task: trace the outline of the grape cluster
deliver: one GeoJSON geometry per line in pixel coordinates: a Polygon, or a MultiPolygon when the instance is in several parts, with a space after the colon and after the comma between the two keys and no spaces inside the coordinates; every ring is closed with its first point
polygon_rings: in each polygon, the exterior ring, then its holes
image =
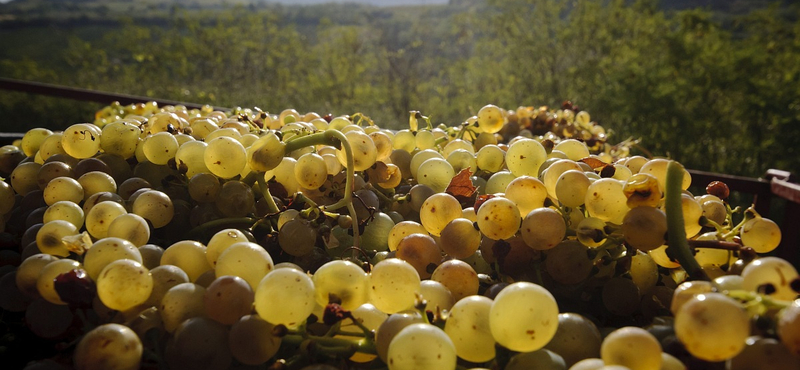
{"type": "MultiPolygon", "coordinates": [[[[433,125],[427,116],[411,111],[408,130],[385,130],[361,113],[338,117],[286,110],[275,116],[254,108],[225,112],[148,103],[130,106],[112,105],[98,112],[94,123],[74,124],[62,132],[33,128],[18,142],[0,148],[0,224],[1,248],[0,309],[57,351],[46,361],[77,369],[221,369],[257,366],[279,369],[370,368],[409,369],[493,368],[498,369],[619,369],[748,368],[753,364],[785,369],[800,367],[800,279],[794,266],[776,257],[758,257],[777,248],[781,237],[777,224],[751,209],[730,208],[724,183],[710,184],[705,195],[689,194],[690,176],[676,161],[627,155],[626,144],[609,147],[604,129],[571,103],[555,111],[522,107],[512,112],[489,104],[458,126],[433,125]]],[[[15,365],[43,356],[25,354],[15,365]]]]}

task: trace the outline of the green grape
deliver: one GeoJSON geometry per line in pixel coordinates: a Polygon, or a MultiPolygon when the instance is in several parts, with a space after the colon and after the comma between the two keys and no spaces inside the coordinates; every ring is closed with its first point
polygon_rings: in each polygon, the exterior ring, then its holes
{"type": "Polygon", "coordinates": [[[700,224],[700,219],[703,215],[703,210],[702,205],[698,202],[690,195],[686,194],[682,194],[681,197],[683,216],[687,237],[691,237],[696,235],[701,231],[702,227],[700,224]]]}
{"type": "MultiPolygon", "coordinates": [[[[457,199],[451,195],[446,193],[437,193],[428,197],[421,206],[419,212],[421,223],[426,230],[432,235],[439,236],[444,227],[452,220],[461,216],[461,206],[457,199]]],[[[416,198],[412,193],[412,200],[416,198]]]]}
{"type": "Polygon", "coordinates": [[[189,282],[175,285],[164,294],[160,303],[159,309],[165,330],[170,333],[174,333],[181,323],[188,319],[196,317],[207,317],[204,302],[204,298],[206,289],[199,285],[189,282]]]}
{"type": "Polygon", "coordinates": [[[294,171],[296,182],[302,187],[308,189],[318,189],[323,185],[327,178],[328,171],[324,160],[320,155],[313,153],[306,153],[299,157],[294,167],[294,171]]]}
{"type": "MultiPolygon", "coordinates": [[[[660,190],[663,193],[666,188],[665,186],[666,182],[666,171],[669,160],[665,159],[653,159],[643,164],[637,173],[645,173],[654,176],[658,181],[660,190]]],[[[684,169],[681,188],[686,191],[691,184],[691,175],[684,169]]],[[[629,167],[634,173],[633,168],[629,167]]]]}
{"type": "Polygon", "coordinates": [[[558,180],[563,173],[567,171],[582,171],[581,167],[575,161],[567,159],[560,159],[551,164],[543,173],[542,180],[547,190],[549,197],[559,200],[557,196],[557,184],[558,180]]]}
{"type": "Polygon", "coordinates": [[[491,175],[491,176],[487,181],[485,185],[483,190],[485,194],[502,194],[506,190],[508,186],[516,177],[509,171],[501,170],[491,175]]]}
{"type": "Polygon", "coordinates": [[[327,174],[333,176],[340,173],[344,167],[339,162],[335,154],[327,153],[321,155],[321,156],[325,162],[327,174]]]}
{"type": "Polygon", "coordinates": [[[391,217],[382,212],[377,212],[373,214],[373,220],[365,227],[364,231],[361,235],[361,248],[365,250],[376,251],[384,251],[389,249],[388,242],[388,238],[392,229],[394,228],[395,224],[391,217]]]}
{"type": "Polygon", "coordinates": [[[662,349],[658,339],[651,334],[646,330],[636,327],[624,327],[611,332],[603,341],[600,350],[602,360],[604,361],[605,365],[618,365],[625,366],[632,370],[657,370],[661,369],[662,359],[661,355],[662,349]]]}
{"type": "Polygon", "coordinates": [[[428,186],[423,184],[415,184],[410,190],[408,194],[410,198],[411,208],[415,211],[419,213],[427,199],[437,193],[428,186]]]}
{"type": "Polygon", "coordinates": [[[440,282],[432,280],[423,280],[420,284],[420,293],[423,299],[427,302],[426,309],[428,311],[436,312],[437,309],[444,310],[450,310],[456,302],[450,291],[440,282]]]}
{"type": "MultiPolygon", "coordinates": [[[[100,192],[92,195],[84,201],[82,208],[84,212],[84,214],[88,214],[94,206],[102,202],[107,201],[111,201],[116,202],[122,205],[126,205],[125,204],[124,200],[117,194],[109,192],[100,192]]],[[[138,194],[132,194],[131,201],[142,192],[144,192],[144,189],[138,194]]]]}
{"type": "Polygon", "coordinates": [[[68,221],[62,220],[55,220],[46,223],[39,229],[36,235],[36,244],[41,252],[57,256],[64,257],[68,255],[70,251],[62,238],[78,234],[78,230],[75,225],[68,221]]]}
{"type": "Polygon", "coordinates": [[[149,132],[151,134],[170,131],[179,130],[187,125],[189,123],[183,121],[176,113],[170,112],[157,112],[148,120],[149,132]]]}
{"type": "Polygon", "coordinates": [[[452,341],[443,330],[430,324],[420,323],[408,325],[396,334],[389,345],[387,354],[389,369],[394,370],[455,369],[457,360],[456,349],[452,341]]]}
{"type": "Polygon", "coordinates": [[[274,269],[262,279],[255,291],[255,309],[261,318],[274,325],[283,324],[290,328],[294,328],[305,322],[314,309],[315,303],[315,288],[312,279],[304,272],[288,268],[274,269]]]}
{"type": "Polygon", "coordinates": [[[285,144],[279,139],[275,133],[270,131],[265,134],[248,147],[246,152],[247,162],[252,170],[262,172],[271,170],[280,164],[285,154],[285,144]]]}
{"type": "Polygon", "coordinates": [[[492,300],[486,297],[474,295],[460,299],[449,311],[449,315],[444,330],[453,343],[459,358],[476,363],[488,362],[495,357],[495,342],[491,334],[489,322],[489,314],[492,304],[492,300]]]}
{"type": "Polygon", "coordinates": [[[210,133],[220,128],[213,119],[207,118],[200,118],[190,122],[190,127],[192,130],[191,134],[195,139],[199,140],[203,139],[210,133]]]}
{"type": "Polygon", "coordinates": [[[507,121],[506,118],[506,112],[501,108],[491,104],[483,107],[477,112],[477,122],[478,126],[482,132],[493,133],[500,131],[507,121]]]}
{"type": "Polygon", "coordinates": [[[526,245],[536,250],[547,250],[553,248],[564,239],[567,229],[563,216],[558,212],[550,208],[538,208],[529,212],[523,219],[520,227],[521,235],[526,245]]]}
{"type": "MultiPolygon", "coordinates": [[[[4,181],[0,181],[0,216],[9,213],[13,208],[15,204],[15,193],[11,185],[4,181]]],[[[56,202],[47,203],[48,198],[45,196],[46,205],[50,205],[56,202]]],[[[82,194],[79,201],[83,199],[82,194]]]]}
{"type": "Polygon", "coordinates": [[[512,201],[503,197],[494,197],[483,203],[477,211],[477,223],[481,233],[494,240],[501,240],[508,239],[514,236],[519,229],[522,219],[516,204],[512,201]]]}
{"type": "Polygon", "coordinates": [[[20,148],[26,156],[34,156],[38,151],[41,145],[53,132],[47,129],[43,128],[33,128],[25,133],[21,139],[20,148]]]}
{"type": "Polygon", "coordinates": [[[229,348],[228,337],[228,327],[217,322],[204,317],[192,317],[181,323],[174,331],[173,336],[166,346],[164,357],[169,368],[174,370],[195,369],[216,370],[223,370],[231,367],[233,357],[229,348]]]}
{"type": "Polygon", "coordinates": [[[274,263],[268,252],[262,247],[255,243],[242,241],[232,244],[221,253],[216,261],[215,272],[217,278],[227,275],[240,277],[248,283],[251,288],[255,289],[263,278],[274,268],[274,263]]]}
{"type": "Polygon", "coordinates": [[[163,192],[155,190],[146,190],[139,195],[133,202],[131,208],[132,212],[142,217],[151,222],[154,228],[160,228],[166,226],[172,219],[174,215],[174,207],[171,199],[163,192]]]}
{"type": "Polygon", "coordinates": [[[231,180],[225,182],[221,187],[215,199],[216,208],[221,212],[223,216],[232,218],[239,217],[244,217],[254,212],[255,202],[255,195],[251,187],[243,182],[236,180],[231,180]]]}
{"type": "Polygon", "coordinates": [[[119,216],[127,214],[127,210],[123,206],[116,202],[112,201],[103,201],[92,207],[86,215],[85,222],[87,231],[96,239],[101,239],[108,236],[108,229],[113,220],[119,216]]]}
{"type": "Polygon", "coordinates": [[[375,338],[376,351],[378,355],[384,362],[388,362],[388,347],[395,336],[404,328],[412,324],[424,322],[422,316],[416,312],[409,312],[407,313],[397,313],[389,315],[380,325],[376,331],[375,338]]]}
{"type": "Polygon", "coordinates": [[[138,248],[142,257],[142,264],[149,269],[153,270],[152,269],[160,265],[160,261],[164,251],[164,249],[156,245],[152,244],[146,244],[138,248]]]}
{"type": "Polygon", "coordinates": [[[422,150],[430,149],[434,149],[436,145],[435,142],[436,140],[433,133],[431,131],[423,130],[422,131],[418,131],[415,137],[415,141],[416,147],[422,150]]]}
{"type": "Polygon", "coordinates": [[[580,361],[587,358],[596,358],[600,356],[600,351],[602,340],[601,333],[593,322],[587,318],[577,313],[560,313],[558,316],[558,328],[553,338],[547,344],[544,348],[557,354],[562,357],[567,367],[571,366],[580,361]]]}
{"type": "Polygon", "coordinates": [[[393,149],[392,139],[387,132],[383,131],[377,131],[368,134],[371,139],[375,145],[377,154],[376,159],[378,161],[384,161],[389,158],[393,149]]]}
{"type": "Polygon", "coordinates": [[[393,139],[393,149],[399,149],[405,151],[409,153],[413,151],[416,147],[416,141],[415,136],[410,130],[405,129],[397,132],[393,139]]]}
{"type": "Polygon", "coordinates": [[[790,352],[796,356],[800,355],[800,303],[796,299],[792,304],[782,310],[778,316],[778,319],[776,324],[777,334],[781,342],[790,352]]]}
{"type": "Polygon", "coordinates": [[[301,256],[309,254],[315,248],[317,236],[316,228],[307,220],[300,218],[296,218],[285,223],[280,229],[278,235],[278,241],[283,251],[293,256],[301,256]]]}
{"type": "Polygon", "coordinates": [[[23,260],[16,272],[15,283],[17,288],[28,297],[34,298],[41,297],[37,287],[38,277],[42,270],[51,262],[59,260],[58,257],[48,254],[41,253],[39,254],[35,254],[23,260]]]}
{"type": "Polygon", "coordinates": [[[598,358],[588,358],[577,362],[570,367],[569,366],[569,370],[630,370],[626,367],[622,368],[618,365],[610,365],[612,366],[616,366],[616,369],[612,368],[605,368],[605,364],[602,359],[598,358]]]}
{"type": "Polygon", "coordinates": [[[637,173],[626,179],[623,188],[623,192],[627,198],[627,205],[632,208],[639,206],[645,206],[656,207],[661,203],[663,192],[657,178],[651,174],[643,173],[637,173]]]}
{"type": "Polygon", "coordinates": [[[671,269],[676,268],[680,266],[680,264],[670,258],[666,253],[667,245],[663,245],[659,247],[648,252],[648,253],[658,265],[667,268],[671,269]]]}
{"type": "Polygon", "coordinates": [[[587,190],[585,203],[588,214],[593,217],[616,224],[622,224],[625,216],[630,209],[627,205],[627,199],[623,191],[623,183],[618,180],[607,178],[594,181],[587,190]]]}
{"type": "Polygon", "coordinates": [[[229,334],[229,349],[233,357],[238,361],[246,365],[260,365],[265,363],[276,355],[281,346],[282,338],[272,333],[275,326],[260,318],[258,315],[245,315],[231,326],[229,334]]]}
{"type": "MultiPolygon", "coordinates": [[[[239,141],[233,138],[221,136],[207,141],[207,146],[204,152],[204,162],[209,171],[220,178],[227,179],[231,178],[239,174],[247,163],[247,154],[245,149],[239,141]]],[[[215,131],[216,132],[220,131],[223,129],[215,131]]]]}
{"type": "Polygon", "coordinates": [[[175,243],[165,249],[160,262],[161,265],[175,265],[182,269],[187,275],[190,281],[194,282],[197,278],[205,272],[212,269],[206,258],[206,248],[203,244],[196,241],[188,240],[183,240],[175,243]]]}
{"type": "Polygon", "coordinates": [[[740,230],[740,236],[744,245],[752,248],[759,254],[771,252],[780,245],[781,237],[781,231],[778,225],[772,220],[759,216],[746,221],[740,230]]]}
{"type": "Polygon", "coordinates": [[[100,148],[101,135],[98,128],[92,124],[74,124],[65,129],[62,135],[61,140],[62,147],[66,154],[78,159],[89,158],[95,155],[100,148]]]}
{"type": "Polygon", "coordinates": [[[150,238],[150,228],[145,219],[138,215],[131,213],[127,213],[118,216],[112,220],[106,232],[108,237],[116,237],[130,241],[135,246],[140,247],[146,244],[150,238]]]}
{"type": "Polygon", "coordinates": [[[631,278],[634,283],[639,289],[640,293],[645,294],[649,293],[656,285],[659,279],[658,266],[650,255],[638,250],[631,260],[630,272],[631,278]]]}
{"type": "Polygon", "coordinates": [[[37,278],[36,284],[36,288],[41,296],[43,298],[51,303],[59,305],[66,305],[66,304],[55,290],[54,283],[55,278],[60,274],[68,272],[72,270],[81,268],[81,264],[77,261],[69,259],[61,259],[52,261],[43,267],[37,278]]]}
{"type": "Polygon", "coordinates": [[[413,234],[424,234],[428,231],[420,224],[413,221],[401,221],[392,227],[388,234],[387,243],[390,251],[396,251],[397,246],[404,237],[413,234]]]}
{"type": "Polygon", "coordinates": [[[396,252],[396,257],[405,261],[412,265],[416,270],[421,279],[425,279],[430,277],[432,268],[438,265],[442,258],[441,252],[434,239],[427,234],[411,234],[405,237],[399,242],[396,252]]]}
{"type": "Polygon", "coordinates": [[[667,232],[667,225],[666,214],[661,210],[657,208],[645,206],[640,206],[629,210],[623,219],[622,226],[622,231],[628,244],[637,249],[643,251],[649,251],[657,248],[666,243],[665,237],[667,232]]]}
{"type": "Polygon", "coordinates": [[[412,177],[416,178],[420,177],[418,175],[419,167],[425,162],[430,159],[436,158],[441,159],[445,158],[437,151],[432,149],[426,149],[420,151],[413,155],[409,164],[410,173],[412,177]]]}
{"type": "Polygon", "coordinates": [[[138,177],[131,177],[120,184],[117,191],[118,195],[123,199],[126,200],[130,199],[130,196],[137,191],[144,188],[152,188],[152,185],[146,180],[142,178],[138,177]]]}
{"type": "Polygon", "coordinates": [[[447,158],[454,152],[458,150],[463,150],[473,155],[474,157],[475,150],[472,144],[466,140],[458,139],[454,139],[447,143],[441,152],[443,156],[447,158]]]}
{"type": "Polygon", "coordinates": [[[476,164],[479,169],[493,173],[503,169],[505,162],[505,158],[506,152],[504,151],[496,145],[489,144],[482,147],[476,154],[476,164]]]}
{"type": "Polygon", "coordinates": [[[142,145],[142,151],[146,159],[151,162],[158,165],[164,165],[168,163],[170,159],[174,159],[179,148],[179,144],[174,135],[168,132],[158,132],[144,138],[142,145]]]}
{"type": "Polygon", "coordinates": [[[573,161],[578,161],[581,159],[586,158],[590,156],[590,152],[585,143],[574,139],[561,140],[556,146],[555,144],[554,150],[558,150],[566,154],[569,159],[573,161]]]}
{"type": "Polygon", "coordinates": [[[329,303],[331,296],[335,296],[340,300],[342,308],[352,311],[368,301],[367,286],[368,276],[361,267],[351,262],[342,260],[334,260],[324,264],[314,273],[313,278],[316,302],[323,307],[329,303]]]}
{"type": "Polygon", "coordinates": [[[175,161],[179,170],[184,171],[187,178],[191,178],[198,174],[205,173],[210,173],[210,171],[206,165],[204,156],[208,145],[204,142],[200,141],[192,141],[180,146],[175,154],[175,161]]]}
{"type": "Polygon", "coordinates": [[[551,293],[541,286],[527,282],[516,282],[503,289],[494,299],[490,312],[490,326],[492,335],[497,343],[513,351],[530,352],[541,348],[551,340],[557,330],[559,309],[556,302],[551,293]]]}
{"type": "Polygon", "coordinates": [[[40,189],[44,190],[50,182],[56,178],[63,177],[71,178],[75,176],[75,171],[67,163],[56,161],[44,163],[39,169],[37,175],[37,183],[40,189]]]}
{"type": "Polygon", "coordinates": [[[705,281],[685,281],[676,287],[673,293],[671,301],[670,310],[675,315],[685,303],[699,294],[712,292],[714,289],[713,285],[709,282],[705,281]]]}
{"type": "Polygon", "coordinates": [[[237,276],[225,275],[216,278],[207,288],[204,297],[204,304],[208,317],[216,321],[226,325],[232,325],[240,321],[241,318],[248,315],[252,312],[255,296],[254,291],[249,283],[240,277],[237,276]]]}
{"type": "Polygon", "coordinates": [[[745,348],[738,354],[727,361],[726,368],[730,370],[771,369],[795,369],[800,368],[800,358],[791,353],[788,348],[779,341],[773,338],[768,338],[753,336],[747,339],[745,348]]]}
{"type": "Polygon", "coordinates": [[[477,160],[475,156],[472,152],[462,149],[456,149],[450,153],[446,158],[447,162],[452,166],[455,173],[462,171],[464,169],[469,169],[469,171],[474,173],[477,169],[477,160]]]}
{"type": "MultiPolygon", "coordinates": [[[[377,149],[371,138],[365,133],[358,131],[351,131],[344,134],[353,152],[354,170],[357,171],[364,171],[373,165],[377,159],[377,149]]],[[[339,161],[343,166],[347,166],[346,156],[344,150],[337,150],[336,154],[339,161]]]]}
{"type": "Polygon", "coordinates": [[[49,136],[42,142],[36,155],[40,157],[43,162],[54,155],[61,154],[66,154],[62,146],[61,141],[63,134],[60,132],[56,132],[49,136]]]}
{"type": "Polygon", "coordinates": [[[221,185],[219,179],[214,175],[210,173],[198,173],[190,178],[187,185],[188,190],[191,198],[197,202],[202,203],[214,202],[221,189],[221,185]]]}
{"type": "Polygon", "coordinates": [[[105,125],[102,129],[102,134],[100,137],[100,147],[105,153],[114,154],[126,159],[133,157],[142,133],[141,129],[136,125],[123,121],[116,121],[105,125]]]}
{"type": "Polygon", "coordinates": [[[706,200],[701,202],[701,205],[703,209],[703,216],[712,221],[718,223],[716,224],[722,225],[725,223],[727,216],[727,209],[724,203],[720,200],[706,200]]]}
{"type": "Polygon", "coordinates": [[[114,323],[107,323],[96,327],[86,333],[77,344],[73,355],[75,369],[80,370],[134,370],[139,369],[143,352],[143,345],[138,335],[132,330],[126,326],[114,323]]]}
{"type": "Polygon", "coordinates": [[[556,282],[568,285],[577,284],[590,276],[593,266],[592,261],[588,256],[587,247],[577,241],[571,240],[565,240],[554,247],[547,252],[545,262],[545,270],[556,282]]]}
{"type": "Polygon", "coordinates": [[[430,158],[421,164],[418,169],[416,177],[419,183],[427,185],[437,192],[443,192],[447,187],[452,179],[455,175],[455,172],[451,164],[445,160],[440,158],[430,158]]]}
{"type": "Polygon", "coordinates": [[[717,362],[732,358],[744,349],[746,340],[750,333],[750,320],[744,308],[736,301],[720,293],[703,293],[692,298],[680,307],[675,316],[674,328],[677,337],[692,356],[708,361],[717,362]]]}
{"type": "Polygon", "coordinates": [[[433,272],[430,279],[442,283],[451,293],[456,302],[466,297],[477,294],[479,289],[479,280],[477,274],[470,264],[457,259],[453,259],[444,262],[437,267],[433,272]]]}
{"type": "Polygon", "coordinates": [[[520,370],[531,369],[554,370],[565,370],[566,368],[564,359],[558,354],[546,349],[541,349],[532,352],[520,353],[513,356],[508,363],[504,370],[520,370]]]}
{"type": "Polygon", "coordinates": [[[289,194],[293,194],[297,192],[299,188],[299,186],[294,173],[294,169],[296,165],[296,159],[289,157],[284,157],[278,166],[269,171],[265,172],[265,180],[269,181],[274,176],[276,182],[280,183],[286,190],[289,194]]]}
{"type": "Polygon", "coordinates": [[[547,193],[543,183],[535,177],[527,176],[520,176],[510,181],[504,191],[506,198],[517,204],[521,217],[524,217],[534,210],[544,206],[544,202],[547,197],[547,193]]]}
{"type": "Polygon", "coordinates": [[[38,173],[42,165],[34,162],[24,162],[26,163],[21,163],[15,167],[11,173],[10,179],[10,183],[13,189],[17,194],[24,195],[36,190],[40,190],[37,178],[38,178],[38,173]]]}
{"type": "Polygon", "coordinates": [[[722,292],[737,290],[742,290],[743,278],[739,275],[724,275],[714,279],[714,283],[715,283],[717,287],[717,291],[722,292]]]}
{"type": "Polygon", "coordinates": [[[153,287],[148,299],[144,302],[144,306],[151,307],[160,307],[163,298],[171,288],[180,284],[190,282],[188,275],[183,270],[177,266],[171,265],[162,265],[149,269],[153,280],[153,287]]]}
{"type": "Polygon", "coordinates": [[[479,249],[481,238],[481,233],[475,227],[473,222],[465,218],[456,218],[447,224],[441,232],[439,243],[442,250],[448,255],[454,258],[466,258],[474,254],[479,249]]]}
{"type": "Polygon", "coordinates": [[[506,163],[510,171],[516,176],[528,176],[537,177],[541,166],[547,158],[547,154],[544,148],[538,141],[530,139],[522,139],[515,142],[509,146],[505,157],[506,163]]]}
{"type": "Polygon", "coordinates": [[[233,244],[240,242],[247,242],[248,240],[246,236],[242,231],[235,229],[224,229],[214,234],[207,244],[206,253],[206,258],[209,264],[212,268],[216,268],[217,261],[222,252],[233,244]]]}
{"type": "Polygon", "coordinates": [[[106,307],[116,310],[125,311],[143,303],[148,299],[152,291],[153,285],[153,280],[149,270],[136,261],[127,259],[120,259],[112,262],[105,266],[98,276],[96,283],[98,297],[106,307]]]}
{"type": "Polygon", "coordinates": [[[748,264],[741,273],[743,279],[742,288],[746,290],[758,292],[769,296],[774,299],[789,301],[795,300],[798,296],[798,291],[793,287],[797,285],[798,279],[798,273],[795,267],[785,260],[777,257],[761,257],[748,264]]]}
{"type": "Polygon", "coordinates": [[[115,180],[107,173],[99,171],[91,171],[80,176],[77,180],[83,189],[84,191],[84,198],[85,200],[97,193],[105,192],[116,193],[117,187],[115,180]]]}
{"type": "Polygon", "coordinates": [[[42,219],[44,224],[55,220],[62,220],[70,222],[78,228],[82,227],[84,223],[84,213],[81,207],[75,203],[70,201],[58,201],[49,206],[45,211],[42,219]]]}
{"type": "Polygon", "coordinates": [[[381,261],[374,266],[369,277],[369,300],[375,307],[384,312],[390,314],[399,312],[413,307],[416,298],[416,294],[419,292],[420,278],[418,273],[412,265],[405,261],[396,258],[392,258],[381,261]]]}

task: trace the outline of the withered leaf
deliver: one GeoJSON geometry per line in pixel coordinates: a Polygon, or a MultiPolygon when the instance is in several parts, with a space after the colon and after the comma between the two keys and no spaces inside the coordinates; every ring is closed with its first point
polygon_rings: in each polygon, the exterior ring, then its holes
{"type": "Polygon", "coordinates": [[[472,173],[468,168],[463,168],[457,175],[453,177],[446,189],[445,192],[460,200],[471,198],[476,193],[477,189],[472,183],[471,179],[472,173]]]}

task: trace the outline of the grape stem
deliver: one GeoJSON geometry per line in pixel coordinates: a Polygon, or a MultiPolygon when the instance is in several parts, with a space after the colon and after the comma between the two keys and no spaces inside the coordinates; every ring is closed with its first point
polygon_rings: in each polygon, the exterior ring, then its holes
{"type": "Polygon", "coordinates": [[[259,172],[259,175],[257,179],[258,185],[267,204],[270,214],[276,214],[280,212],[280,210],[271,194],[271,193],[264,177],[264,173],[259,172]]]}
{"type": "Polygon", "coordinates": [[[665,206],[668,230],[668,245],[667,252],[668,256],[678,261],[687,273],[690,280],[699,280],[710,281],[708,276],[696,260],[688,243],[684,224],[681,195],[684,167],[676,161],[670,161],[667,166],[665,201],[665,206]]]}
{"type": "Polygon", "coordinates": [[[767,309],[775,309],[779,310],[790,306],[793,302],[787,301],[775,300],[763,295],[751,291],[743,290],[733,290],[725,293],[730,297],[746,303],[752,302],[756,302],[761,305],[762,305],[767,309]]]}

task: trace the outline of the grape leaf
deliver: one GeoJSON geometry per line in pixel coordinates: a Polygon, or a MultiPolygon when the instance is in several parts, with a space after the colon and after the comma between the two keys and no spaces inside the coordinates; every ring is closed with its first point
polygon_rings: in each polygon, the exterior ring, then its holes
{"type": "Polygon", "coordinates": [[[588,165],[593,169],[595,170],[602,167],[606,166],[606,163],[596,158],[589,157],[585,157],[587,158],[580,159],[580,162],[586,163],[588,165]]]}
{"type": "Polygon", "coordinates": [[[471,178],[472,173],[468,168],[464,168],[455,176],[451,180],[445,191],[447,193],[453,196],[460,201],[471,198],[476,193],[477,189],[472,183],[471,178]]]}

